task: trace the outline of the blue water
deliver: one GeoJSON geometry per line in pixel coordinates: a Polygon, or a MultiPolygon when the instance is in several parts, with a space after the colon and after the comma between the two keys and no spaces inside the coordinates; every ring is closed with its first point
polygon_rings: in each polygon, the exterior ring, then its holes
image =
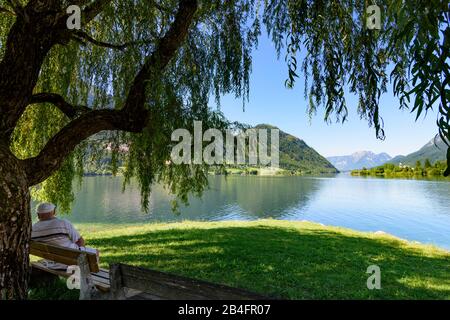
{"type": "Polygon", "coordinates": [[[385,179],[360,178],[343,175],[335,177],[283,177],[233,176],[226,178],[222,176],[210,176],[210,190],[206,191],[201,199],[191,198],[189,207],[181,206],[179,215],[172,213],[170,203],[172,198],[162,186],[155,186],[150,201],[150,210],[146,213],[141,213],[139,191],[135,185],[121,193],[122,177],[85,177],[82,188],[77,192],[72,214],[66,218],[78,223],[111,223],[115,224],[191,220],[211,221],[230,220],[252,220],[264,218],[291,220],[308,220],[329,225],[345,227],[363,231],[383,231],[405,239],[437,245],[450,250],[450,181],[440,181],[385,179]]]}

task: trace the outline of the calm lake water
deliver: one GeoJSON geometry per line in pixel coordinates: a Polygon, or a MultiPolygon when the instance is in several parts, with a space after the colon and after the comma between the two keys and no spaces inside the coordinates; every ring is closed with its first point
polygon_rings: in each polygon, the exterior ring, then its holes
{"type": "Polygon", "coordinates": [[[171,196],[160,186],[155,186],[151,196],[149,213],[142,213],[140,209],[140,197],[138,188],[132,185],[122,194],[122,177],[85,177],[81,190],[76,192],[76,199],[72,214],[66,218],[76,223],[135,223],[190,220],[212,221],[227,220],[251,220],[265,218],[292,220],[308,220],[328,225],[341,226],[363,231],[383,231],[405,239],[434,244],[450,250],[450,181],[403,180],[360,178],[343,175],[335,177],[272,177],[250,176],[210,176],[210,188],[201,199],[191,198],[189,207],[181,206],[179,216],[173,213],[170,206],[171,196]]]}

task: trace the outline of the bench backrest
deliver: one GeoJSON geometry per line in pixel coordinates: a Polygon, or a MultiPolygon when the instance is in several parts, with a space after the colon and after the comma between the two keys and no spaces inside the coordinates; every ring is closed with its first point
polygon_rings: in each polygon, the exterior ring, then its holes
{"type": "Polygon", "coordinates": [[[30,243],[30,254],[46,259],[54,261],[58,263],[69,265],[78,265],[78,258],[82,253],[86,254],[89,266],[91,272],[99,272],[99,267],[97,262],[97,258],[95,253],[87,252],[69,248],[57,246],[31,240],[30,243]]]}
{"type": "Polygon", "coordinates": [[[263,300],[269,298],[243,290],[222,285],[215,284],[199,280],[174,275],[163,272],[122,264],[111,264],[110,270],[111,291],[117,290],[123,287],[133,289],[147,293],[157,298],[171,300],[176,300],[180,299],[185,300],[263,300]]]}

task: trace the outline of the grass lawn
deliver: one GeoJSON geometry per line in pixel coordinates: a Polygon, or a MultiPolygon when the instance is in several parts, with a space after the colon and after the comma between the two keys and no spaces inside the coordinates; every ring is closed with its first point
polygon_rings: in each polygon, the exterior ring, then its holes
{"type": "MultiPolygon", "coordinates": [[[[152,224],[133,226],[77,225],[89,245],[100,249],[102,266],[107,268],[109,263],[118,262],[149,268],[242,288],[277,297],[291,299],[450,299],[450,252],[434,247],[411,243],[386,235],[376,235],[372,233],[362,233],[346,229],[319,225],[314,223],[270,220],[262,220],[253,222],[189,222],[166,224],[152,224]],[[374,264],[381,268],[381,290],[367,290],[366,280],[370,275],[366,273],[367,267],[374,264]]],[[[73,298],[75,293],[60,293],[65,283],[61,282],[55,294],[46,295],[44,289],[32,289],[30,298],[73,298]]]]}

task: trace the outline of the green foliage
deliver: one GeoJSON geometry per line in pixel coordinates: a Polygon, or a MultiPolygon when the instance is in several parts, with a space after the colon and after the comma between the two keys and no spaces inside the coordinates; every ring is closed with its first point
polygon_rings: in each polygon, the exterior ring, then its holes
{"type": "Polygon", "coordinates": [[[70,211],[72,202],[74,201],[74,194],[72,190],[73,184],[73,179],[75,178],[75,174],[73,162],[73,158],[69,157],[64,162],[61,168],[56,172],[42,184],[33,188],[31,192],[33,198],[39,201],[49,201],[58,205],[58,212],[62,213],[66,213],[70,211]]]}
{"type": "Polygon", "coordinates": [[[384,164],[384,165],[369,169],[365,168],[361,170],[354,170],[350,173],[354,176],[370,176],[391,177],[395,178],[396,177],[444,177],[444,173],[446,169],[446,165],[443,161],[438,161],[433,165],[428,161],[429,165],[425,164],[425,168],[422,168],[420,161],[417,161],[416,165],[414,168],[406,165],[398,166],[391,163],[384,164]]]}
{"type": "MultiPolygon", "coordinates": [[[[23,159],[36,156],[48,140],[62,128],[67,122],[57,108],[47,103],[46,105],[41,107],[33,106],[28,108],[20,120],[18,127],[22,130],[21,134],[16,133],[13,137],[12,144],[12,149],[19,158],[23,159]],[[51,122],[46,120],[51,118],[51,122]]],[[[81,148],[67,157],[59,170],[41,184],[32,188],[31,193],[36,200],[43,201],[50,201],[57,204],[60,212],[69,212],[74,199],[74,195],[72,191],[72,181],[77,177],[81,178],[82,168],[82,164],[78,161],[82,155],[80,154],[81,148]]]]}
{"type": "Polygon", "coordinates": [[[421,169],[422,165],[421,166],[421,161],[418,160],[416,163],[415,169],[416,168],[417,169],[421,169]]]}
{"type": "Polygon", "coordinates": [[[32,284],[27,297],[31,300],[79,300],[79,290],[75,289],[70,291],[67,287],[67,280],[63,278],[59,278],[52,282],[48,283],[41,284],[37,283],[36,284],[32,284]]]}

